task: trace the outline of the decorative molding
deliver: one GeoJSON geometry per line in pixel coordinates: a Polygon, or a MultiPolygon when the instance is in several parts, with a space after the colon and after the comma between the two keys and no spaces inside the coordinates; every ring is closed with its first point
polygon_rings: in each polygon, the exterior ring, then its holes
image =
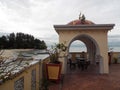
{"type": "Polygon", "coordinates": [[[73,31],[78,30],[109,30],[114,29],[112,28],[116,25],[114,24],[94,24],[92,25],[54,25],[55,30],[57,31],[61,30],[59,31],[64,30],[75,30],[73,31]]]}
{"type": "Polygon", "coordinates": [[[31,72],[31,90],[36,90],[36,69],[33,69],[31,72]]]}
{"type": "Polygon", "coordinates": [[[14,82],[14,90],[24,90],[24,77],[21,77],[21,78],[14,82]]]}

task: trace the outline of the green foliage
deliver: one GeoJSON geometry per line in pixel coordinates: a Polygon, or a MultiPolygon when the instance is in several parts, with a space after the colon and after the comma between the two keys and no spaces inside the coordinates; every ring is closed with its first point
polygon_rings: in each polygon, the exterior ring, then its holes
{"type": "Polygon", "coordinates": [[[7,37],[3,35],[4,36],[0,37],[0,49],[3,48],[3,49],[7,47],[8,43],[7,37]]]}
{"type": "Polygon", "coordinates": [[[46,49],[47,47],[44,41],[38,40],[40,39],[35,39],[32,35],[21,33],[16,33],[16,35],[13,33],[9,34],[11,35],[5,36],[0,37],[0,48],[3,49],[33,49],[31,48],[40,49],[46,49]]]}
{"type": "Polygon", "coordinates": [[[10,48],[14,47],[12,48],[15,48],[15,38],[16,40],[15,35],[16,34],[12,33],[8,36],[7,35],[8,41],[8,47],[10,48]]]}
{"type": "Polygon", "coordinates": [[[58,59],[60,56],[61,52],[65,52],[67,50],[67,46],[64,45],[64,43],[58,43],[60,44],[55,44],[55,46],[52,46],[50,51],[49,52],[50,58],[50,62],[53,63],[59,63],[58,59]]]}

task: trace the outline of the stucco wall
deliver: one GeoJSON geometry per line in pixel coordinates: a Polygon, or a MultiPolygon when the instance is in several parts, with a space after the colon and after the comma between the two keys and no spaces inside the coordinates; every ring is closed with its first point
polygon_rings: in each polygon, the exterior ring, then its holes
{"type": "MultiPolygon", "coordinates": [[[[94,41],[95,41],[98,46],[97,48],[99,48],[99,52],[95,52],[98,53],[99,53],[99,54],[101,57],[100,61],[101,59],[101,63],[100,67],[101,65],[100,73],[108,73],[109,72],[108,65],[108,58],[107,54],[108,56],[107,50],[108,52],[108,46],[107,42],[108,44],[107,37],[107,31],[103,29],[99,30],[101,29],[97,30],[98,29],[94,30],[88,30],[90,29],[86,30],[64,30],[58,31],[59,35],[59,42],[61,43],[62,42],[66,42],[64,41],[68,42],[65,44],[69,46],[70,42],[77,36],[84,35],[86,35],[92,38],[93,40],[94,41]]],[[[93,54],[95,53],[93,52],[92,52],[93,54]]],[[[93,59],[92,57],[91,59],[93,59]]]]}
{"type": "Polygon", "coordinates": [[[48,58],[45,59],[41,62],[39,62],[31,66],[21,73],[14,78],[15,79],[9,80],[5,82],[0,85],[0,90],[16,90],[14,89],[15,85],[15,82],[20,79],[23,78],[24,78],[24,90],[32,90],[31,87],[31,78],[32,74],[31,76],[32,70],[35,70],[36,72],[36,76],[35,74],[36,80],[36,89],[34,90],[39,90],[39,84],[41,81],[43,69],[42,70],[43,66],[43,63],[48,61],[48,58]]]}

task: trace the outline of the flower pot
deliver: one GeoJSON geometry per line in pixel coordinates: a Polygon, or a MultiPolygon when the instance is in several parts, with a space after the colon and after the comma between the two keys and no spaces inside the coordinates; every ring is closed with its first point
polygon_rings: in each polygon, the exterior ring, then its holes
{"type": "Polygon", "coordinates": [[[46,65],[47,79],[50,80],[54,81],[59,82],[61,77],[61,71],[62,63],[57,64],[53,63],[47,63],[46,65]]]}

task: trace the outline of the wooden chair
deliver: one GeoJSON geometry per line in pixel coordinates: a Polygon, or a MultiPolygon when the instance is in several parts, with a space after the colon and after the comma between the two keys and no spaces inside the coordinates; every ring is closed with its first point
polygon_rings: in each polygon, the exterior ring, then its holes
{"type": "Polygon", "coordinates": [[[70,69],[74,68],[75,70],[76,66],[76,62],[70,59],[69,58],[70,69]]]}
{"type": "Polygon", "coordinates": [[[90,64],[90,61],[86,61],[85,68],[86,70],[90,64]]]}

